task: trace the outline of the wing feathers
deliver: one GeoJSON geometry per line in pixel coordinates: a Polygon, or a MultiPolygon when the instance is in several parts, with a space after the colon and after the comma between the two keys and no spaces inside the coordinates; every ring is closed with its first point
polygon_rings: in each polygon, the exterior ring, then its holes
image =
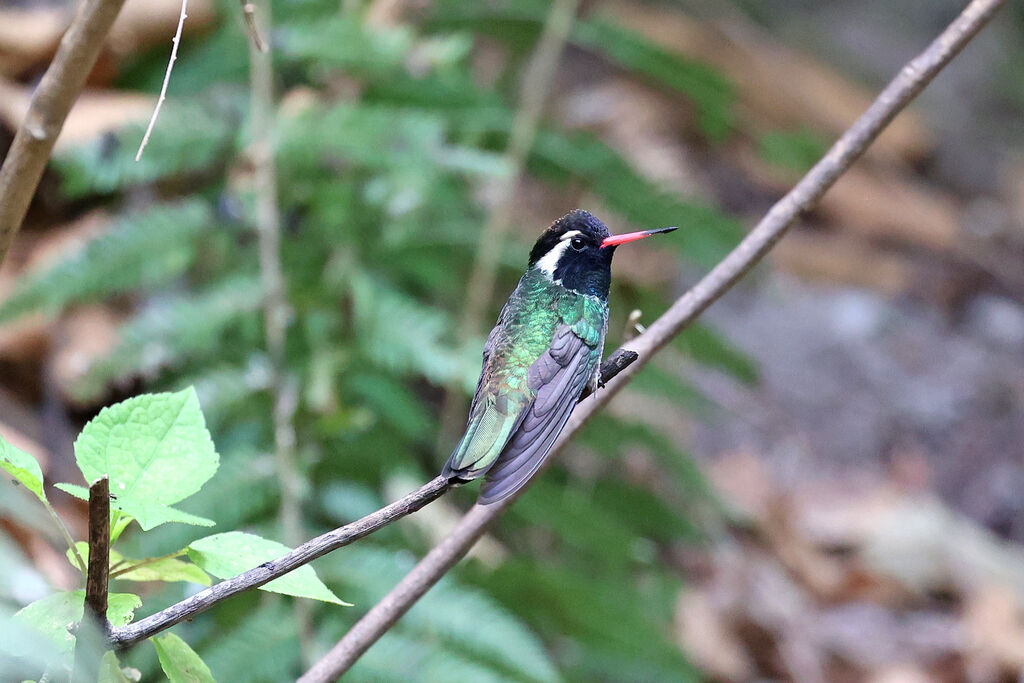
{"type": "Polygon", "coordinates": [[[481,491],[480,502],[484,504],[493,503],[510,495],[523,486],[546,459],[555,441],[568,419],[592,371],[598,355],[566,325],[561,325],[554,336],[551,346],[530,369],[531,388],[536,388],[537,396],[501,454],[497,463],[489,470],[481,491]]]}

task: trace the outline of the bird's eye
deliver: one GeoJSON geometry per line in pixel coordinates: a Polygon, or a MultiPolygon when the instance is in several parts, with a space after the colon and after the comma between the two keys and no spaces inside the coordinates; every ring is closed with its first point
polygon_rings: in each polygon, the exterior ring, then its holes
{"type": "Polygon", "coordinates": [[[574,250],[578,251],[582,251],[585,246],[585,242],[583,238],[579,237],[573,237],[570,241],[570,245],[574,250]]]}

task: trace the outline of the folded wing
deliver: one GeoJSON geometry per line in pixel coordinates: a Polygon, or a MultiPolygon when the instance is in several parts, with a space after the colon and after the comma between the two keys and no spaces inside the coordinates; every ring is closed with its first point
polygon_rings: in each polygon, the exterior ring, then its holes
{"type": "Polygon", "coordinates": [[[527,386],[536,393],[536,397],[519,416],[497,461],[488,469],[479,500],[482,504],[494,503],[507,497],[519,490],[545,461],[557,437],[564,427],[599,359],[600,350],[590,346],[566,324],[561,324],[555,331],[551,345],[529,369],[527,386]]]}

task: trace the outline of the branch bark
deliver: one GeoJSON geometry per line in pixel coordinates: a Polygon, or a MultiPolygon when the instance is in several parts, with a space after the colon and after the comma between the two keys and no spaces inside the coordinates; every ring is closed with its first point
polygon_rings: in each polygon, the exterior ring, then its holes
{"type": "MultiPolygon", "coordinates": [[[[123,627],[111,628],[110,639],[113,646],[124,649],[198,614],[235,595],[261,586],[339,548],[347,545],[421,508],[440,497],[456,485],[439,476],[415,491],[379,510],[356,521],[321,535],[305,543],[286,555],[210,587],[155,614],[123,627]]],[[[618,350],[601,365],[601,381],[606,384],[637,359],[637,353],[627,350],[618,350]]]]}
{"type": "Polygon", "coordinates": [[[75,659],[75,680],[89,680],[95,678],[95,663],[92,659],[94,654],[83,636],[91,629],[105,636],[110,630],[110,624],[106,617],[108,602],[110,533],[110,506],[109,479],[105,475],[90,486],[88,517],[89,552],[83,618],[77,632],[75,659]]]}
{"type": "MultiPolygon", "coordinates": [[[[786,232],[795,219],[814,205],[904,107],[929,83],[990,19],[1005,0],[974,0],[935,41],[903,68],[868,108],[788,194],[775,204],[749,235],[720,263],[630,344],[639,354],[639,361],[630,365],[606,389],[576,409],[552,450],[555,455],[594,413],[606,404],[658,351],[749,271],[786,232]]],[[[431,587],[461,559],[490,526],[519,495],[489,506],[474,506],[447,537],[425,557],[389,594],[370,610],[316,665],[298,680],[303,683],[331,682],[343,674],[431,587]]]]}
{"type": "Polygon", "coordinates": [[[0,265],[4,259],[23,221],[58,136],[73,104],[82,89],[124,0],[85,0],[62,39],[55,56],[35,92],[26,117],[18,130],[0,170],[0,265]]]}

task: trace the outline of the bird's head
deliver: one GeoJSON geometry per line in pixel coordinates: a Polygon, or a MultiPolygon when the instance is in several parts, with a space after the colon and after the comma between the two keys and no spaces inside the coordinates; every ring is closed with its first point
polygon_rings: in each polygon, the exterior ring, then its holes
{"type": "Polygon", "coordinates": [[[617,246],[663,232],[668,232],[677,229],[672,227],[616,235],[612,235],[605,224],[587,211],[577,209],[558,219],[538,239],[530,254],[529,267],[538,269],[552,281],[569,289],[607,299],[610,283],[610,268],[612,257],[617,246]]]}

